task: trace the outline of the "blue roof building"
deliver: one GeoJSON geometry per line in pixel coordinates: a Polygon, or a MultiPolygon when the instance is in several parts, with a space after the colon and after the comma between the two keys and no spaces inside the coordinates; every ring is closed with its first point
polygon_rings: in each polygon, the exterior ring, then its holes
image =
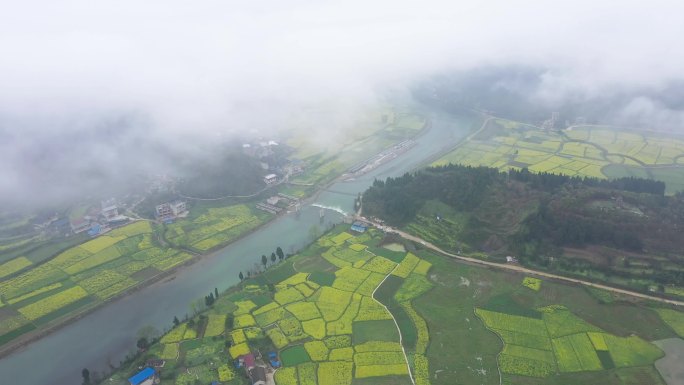
{"type": "Polygon", "coordinates": [[[156,374],[155,369],[148,367],[128,379],[130,385],[150,385],[154,383],[154,378],[156,374]]]}
{"type": "Polygon", "coordinates": [[[88,235],[92,237],[99,235],[101,232],[101,226],[98,224],[94,224],[90,229],[88,232],[88,235]]]}
{"type": "Polygon", "coordinates": [[[362,233],[366,231],[368,227],[365,223],[356,221],[352,224],[351,229],[352,230],[357,232],[362,233]]]}

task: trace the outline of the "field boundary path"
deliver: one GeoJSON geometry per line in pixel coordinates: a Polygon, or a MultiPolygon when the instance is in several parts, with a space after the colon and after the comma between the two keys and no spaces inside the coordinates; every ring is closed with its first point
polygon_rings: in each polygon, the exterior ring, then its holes
{"type": "Polygon", "coordinates": [[[410,378],[413,385],[416,385],[411,369],[406,350],[403,344],[403,337],[400,328],[396,319],[392,313],[387,306],[374,297],[377,290],[381,287],[388,277],[398,268],[399,264],[397,264],[384,278],[376,287],[371,294],[371,298],[379,304],[384,307],[386,311],[390,314],[399,334],[399,341],[405,360],[408,369],[408,373],[410,378]]]}
{"type": "Polygon", "coordinates": [[[419,243],[428,248],[439,253],[464,262],[491,267],[498,269],[511,271],[533,275],[582,285],[605,290],[624,295],[680,306],[684,306],[684,301],[673,300],[654,296],[601,284],[541,271],[530,269],[517,265],[497,263],[459,255],[450,253],[443,250],[437,246],[420,238],[407,233],[403,231],[385,226],[371,221],[374,225],[382,230],[400,235],[403,238],[419,243]]]}

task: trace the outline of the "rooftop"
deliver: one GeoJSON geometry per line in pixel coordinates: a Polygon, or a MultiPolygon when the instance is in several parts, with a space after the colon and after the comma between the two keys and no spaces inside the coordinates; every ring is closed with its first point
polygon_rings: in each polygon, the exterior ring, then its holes
{"type": "Polygon", "coordinates": [[[147,367],[135,375],[129,378],[128,380],[131,385],[137,385],[141,383],[149,378],[155,374],[155,370],[153,368],[147,367]]]}
{"type": "Polygon", "coordinates": [[[243,355],[244,363],[244,364],[248,369],[255,366],[255,358],[253,354],[243,355]]]}

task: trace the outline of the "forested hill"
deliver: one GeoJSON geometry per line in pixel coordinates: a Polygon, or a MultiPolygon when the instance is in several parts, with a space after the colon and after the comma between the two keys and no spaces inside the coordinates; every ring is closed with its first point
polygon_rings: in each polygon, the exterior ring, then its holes
{"type": "MultiPolygon", "coordinates": [[[[384,181],[377,180],[363,195],[363,215],[378,217],[452,251],[471,252],[481,251],[493,256],[515,255],[525,263],[545,266],[569,249],[580,250],[595,247],[613,250],[612,259],[619,254],[649,258],[656,256],[679,265],[679,256],[684,252],[684,238],[679,234],[684,226],[684,195],[664,196],[665,185],[661,182],[634,178],[611,180],[570,177],[552,174],[534,174],[526,170],[503,173],[491,168],[451,165],[427,169],[384,181]]],[[[677,270],[664,281],[684,280],[684,274],[677,270]]],[[[599,258],[593,261],[598,265],[605,265],[599,258]]]]}

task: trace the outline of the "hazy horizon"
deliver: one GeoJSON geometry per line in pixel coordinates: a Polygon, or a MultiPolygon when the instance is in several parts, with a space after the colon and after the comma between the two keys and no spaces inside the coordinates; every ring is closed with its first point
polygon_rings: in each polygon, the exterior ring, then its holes
{"type": "Polygon", "coordinates": [[[106,181],[133,167],[148,170],[155,162],[155,146],[191,152],[201,144],[254,131],[278,133],[287,127],[287,118],[304,107],[337,106],[330,119],[321,123],[319,136],[333,138],[360,106],[373,105],[391,95],[409,96],[412,88],[441,76],[466,77],[482,68],[505,69],[512,68],[533,69],[534,81],[501,78],[481,86],[520,93],[532,103],[550,109],[565,104],[607,100],[606,120],[672,130],[684,123],[684,105],[681,101],[684,59],[673,44],[682,31],[680,14],[684,6],[672,1],[601,3],[592,2],[492,1],[471,4],[440,1],[345,2],[205,2],[194,4],[177,1],[131,2],[92,2],[76,0],[47,3],[32,1],[10,4],[0,17],[0,139],[5,145],[0,155],[0,201],[36,200],[73,194],[95,169],[106,181]]]}

